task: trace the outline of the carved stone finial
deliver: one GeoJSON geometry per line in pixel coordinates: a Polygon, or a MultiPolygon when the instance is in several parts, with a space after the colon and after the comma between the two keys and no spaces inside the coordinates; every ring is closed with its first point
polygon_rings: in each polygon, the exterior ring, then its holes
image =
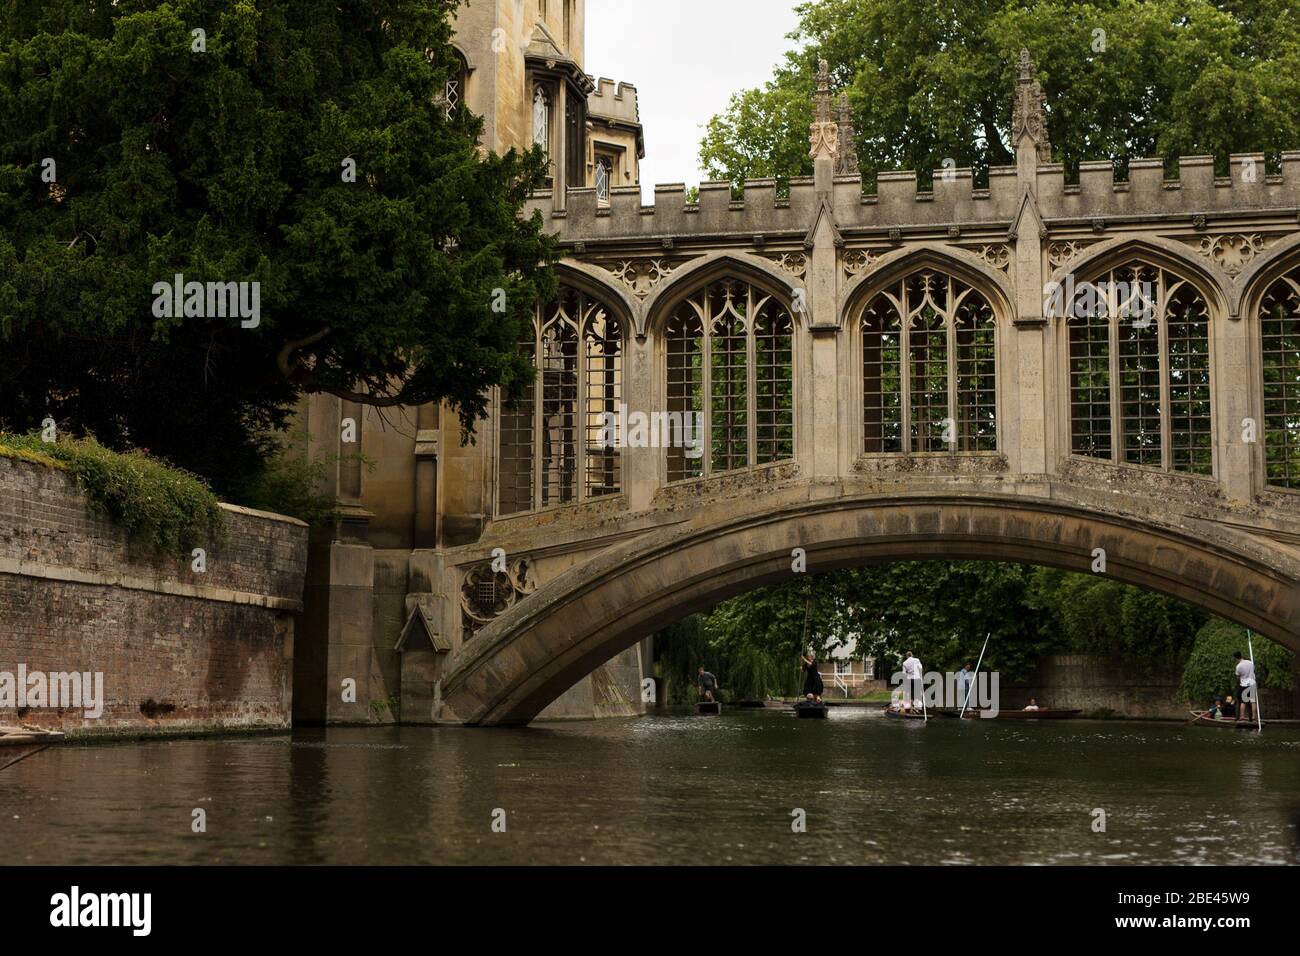
{"type": "Polygon", "coordinates": [[[1035,66],[1027,49],[1022,49],[1018,63],[1018,81],[1013,109],[1012,130],[1013,147],[1018,147],[1023,136],[1028,135],[1035,145],[1038,161],[1046,163],[1051,161],[1051,150],[1044,105],[1046,98],[1036,77],[1035,66]]]}
{"type": "Polygon", "coordinates": [[[859,164],[855,143],[855,134],[847,94],[841,92],[838,104],[838,145],[839,151],[836,169],[838,175],[853,175],[859,172],[859,164]]]}
{"type": "Polygon", "coordinates": [[[833,116],[828,62],[822,58],[819,62],[817,78],[818,86],[815,96],[815,120],[810,126],[810,155],[814,160],[828,156],[833,162],[838,154],[838,126],[833,116]]]}

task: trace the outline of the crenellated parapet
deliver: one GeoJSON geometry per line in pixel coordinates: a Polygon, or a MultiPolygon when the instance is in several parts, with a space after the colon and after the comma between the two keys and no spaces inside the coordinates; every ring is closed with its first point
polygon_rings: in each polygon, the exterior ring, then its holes
{"type": "MultiPolygon", "coordinates": [[[[1035,169],[1037,210],[1050,228],[1081,226],[1100,232],[1109,227],[1181,220],[1200,230],[1220,221],[1265,216],[1295,222],[1300,205],[1300,150],[1283,153],[1280,174],[1265,174],[1264,154],[1235,154],[1230,159],[1231,176],[1217,177],[1211,156],[1179,157],[1176,178],[1166,178],[1162,159],[1131,160],[1127,180],[1117,181],[1110,161],[1081,163],[1079,183],[1067,184],[1062,164],[1042,164],[1035,169]]],[[[530,200],[528,210],[538,209],[561,243],[646,242],[803,234],[819,206],[812,177],[792,179],[786,196],[778,197],[775,179],[747,180],[740,198],[733,198],[729,182],[702,182],[697,203],[687,203],[685,184],[656,185],[653,204],[643,204],[639,187],[612,189],[609,207],[598,206],[594,189],[570,189],[567,210],[553,212],[550,193],[538,193],[530,200]]],[[[1015,167],[993,167],[987,188],[975,188],[970,168],[936,169],[930,189],[920,189],[914,170],[878,173],[875,193],[863,194],[860,175],[836,175],[832,203],[836,225],[842,233],[899,230],[909,234],[953,226],[962,231],[1008,229],[1017,215],[1022,186],[1015,167]]]]}

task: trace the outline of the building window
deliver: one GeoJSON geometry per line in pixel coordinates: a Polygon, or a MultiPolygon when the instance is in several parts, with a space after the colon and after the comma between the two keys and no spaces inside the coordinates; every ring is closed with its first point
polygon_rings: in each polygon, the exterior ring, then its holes
{"type": "Polygon", "coordinates": [[[539,83],[534,86],[532,122],[532,133],[533,143],[542,147],[543,151],[550,155],[550,125],[551,101],[549,93],[544,85],[539,83]]]}
{"type": "Polygon", "coordinates": [[[498,460],[498,513],[503,515],[615,494],[621,492],[621,450],[609,425],[619,422],[623,371],[623,330],[620,323],[601,302],[573,288],[563,287],[554,301],[538,309],[532,329],[519,346],[538,371],[515,409],[503,408],[500,417],[500,446],[498,460]]]}
{"type": "Polygon", "coordinates": [[[594,179],[597,201],[601,205],[608,205],[610,201],[610,186],[613,175],[613,162],[608,156],[598,155],[595,162],[594,179]]]}
{"type": "Polygon", "coordinates": [[[669,424],[682,439],[668,444],[668,481],[675,481],[791,459],[794,454],[793,385],[793,322],[789,310],[773,296],[747,283],[728,279],[712,283],[677,306],[669,316],[665,329],[669,424]]]}
{"type": "Polygon", "coordinates": [[[1279,278],[1271,284],[1262,298],[1259,313],[1261,328],[1264,435],[1267,484],[1287,488],[1300,488],[1300,268],[1279,278]]]}
{"type": "Polygon", "coordinates": [[[1067,307],[1071,420],[1071,451],[1078,455],[1179,472],[1210,475],[1213,467],[1209,351],[1209,313],[1205,299],[1189,282],[1157,266],[1136,262],[1113,269],[1094,280],[1075,286],[1067,307]]]}
{"type": "Polygon", "coordinates": [[[996,451],[997,445],[995,346],[995,315],[985,296],[949,275],[922,270],[879,292],[865,307],[860,320],[863,394],[863,449],[864,453],[955,452],[996,451]]]}
{"type": "Polygon", "coordinates": [[[468,77],[468,67],[465,60],[458,51],[454,51],[454,55],[457,66],[456,73],[446,81],[443,97],[444,114],[446,119],[450,120],[465,99],[468,77]]]}

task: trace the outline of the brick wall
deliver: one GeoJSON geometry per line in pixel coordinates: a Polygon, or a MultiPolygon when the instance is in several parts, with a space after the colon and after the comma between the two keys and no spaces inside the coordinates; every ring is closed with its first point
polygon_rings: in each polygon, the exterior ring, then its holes
{"type": "Polygon", "coordinates": [[[208,544],[206,573],[192,572],[189,559],[160,558],[128,541],[123,531],[89,504],[69,474],[39,465],[0,457],[0,682],[24,665],[28,673],[78,672],[103,673],[103,714],[88,720],[80,708],[17,707],[0,697],[0,724],[30,723],[88,735],[101,734],[288,727],[291,709],[294,613],[300,611],[308,529],[298,521],[225,505],[226,539],[208,544]]]}

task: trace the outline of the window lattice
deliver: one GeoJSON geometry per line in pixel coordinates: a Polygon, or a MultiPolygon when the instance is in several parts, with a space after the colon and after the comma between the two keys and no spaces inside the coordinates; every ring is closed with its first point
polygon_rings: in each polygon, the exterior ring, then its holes
{"type": "Polygon", "coordinates": [[[1209,312],[1205,299],[1192,285],[1170,272],[1140,261],[1119,267],[1076,287],[1068,307],[1071,432],[1071,449],[1074,454],[1187,473],[1211,475],[1213,466],[1209,353],[1209,312]]]}
{"type": "Polygon", "coordinates": [[[861,316],[863,403],[863,450],[868,453],[995,451],[997,447],[995,348],[995,315],[985,296],[950,276],[930,271],[914,273],[873,297],[861,316]]]}
{"type": "MultiPolygon", "coordinates": [[[[669,318],[666,329],[667,361],[667,393],[669,414],[684,417],[688,415],[702,427],[704,418],[704,346],[705,340],[701,315],[694,312],[690,303],[686,303],[669,318]]],[[[690,456],[687,449],[679,443],[668,448],[668,481],[675,481],[702,476],[704,464],[702,456],[690,456]]]]}
{"type": "Polygon", "coordinates": [[[706,443],[701,456],[693,459],[686,448],[670,447],[667,453],[669,482],[790,459],[794,454],[793,377],[793,320],[788,308],[766,293],[741,281],[722,279],[682,302],[669,316],[665,329],[669,413],[695,413],[706,443]]]}
{"type": "MultiPolygon", "coordinates": [[[[515,407],[503,407],[500,415],[498,508],[500,514],[513,514],[531,509],[534,496],[534,459],[535,377],[531,376],[522,389],[522,396],[515,407]]],[[[536,349],[535,334],[530,334],[519,345],[520,350],[534,366],[536,362],[536,349]]]]}
{"type": "Polygon", "coordinates": [[[1260,307],[1266,483],[1287,488],[1300,488],[1300,270],[1295,270],[1274,282],[1264,294],[1260,307]]]}
{"type": "Polygon", "coordinates": [[[607,425],[617,425],[621,411],[623,370],[623,328],[602,303],[573,288],[562,287],[554,301],[537,310],[531,338],[521,344],[521,351],[531,359],[537,371],[517,409],[502,408],[499,451],[498,514],[508,514],[619,493],[622,487],[622,456],[607,425]],[[534,400],[540,388],[541,402],[534,400]]]}
{"type": "Polygon", "coordinates": [[[755,455],[757,463],[771,463],[792,458],[794,454],[794,430],[793,411],[789,398],[792,394],[793,378],[793,323],[789,313],[769,299],[757,311],[754,317],[755,369],[755,455]]]}

